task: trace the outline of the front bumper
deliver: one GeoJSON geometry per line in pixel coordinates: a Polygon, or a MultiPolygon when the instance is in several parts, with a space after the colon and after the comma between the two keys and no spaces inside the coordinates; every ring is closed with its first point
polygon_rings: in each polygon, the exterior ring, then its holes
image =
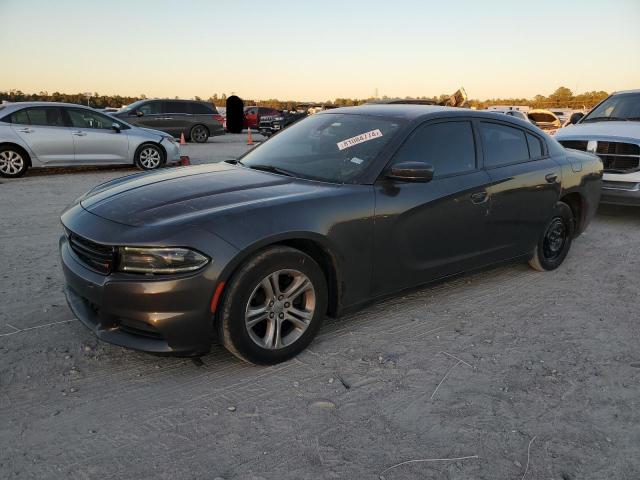
{"type": "Polygon", "coordinates": [[[633,173],[621,174],[605,173],[603,179],[601,203],[635,206],[640,206],[640,172],[631,172],[633,173]]]}
{"type": "Polygon", "coordinates": [[[618,182],[608,182],[602,186],[602,194],[601,201],[602,203],[623,205],[636,206],[640,206],[640,183],[636,183],[622,184],[618,186],[614,184],[618,182]]]}
{"type": "Polygon", "coordinates": [[[167,163],[175,162],[180,160],[180,150],[179,145],[175,142],[171,142],[163,138],[162,144],[166,151],[167,155],[167,163]]]}
{"type": "Polygon", "coordinates": [[[125,274],[101,275],[91,270],[80,261],[70,247],[67,238],[63,235],[59,244],[62,263],[66,283],[64,291],[70,308],[78,319],[100,339],[116,345],[158,354],[200,355],[208,352],[213,336],[213,319],[210,310],[211,295],[216,285],[207,273],[208,268],[195,274],[158,280],[125,274]]]}

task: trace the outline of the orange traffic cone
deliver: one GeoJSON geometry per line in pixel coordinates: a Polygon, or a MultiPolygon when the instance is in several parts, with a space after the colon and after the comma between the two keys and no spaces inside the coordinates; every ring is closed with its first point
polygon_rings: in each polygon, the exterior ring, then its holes
{"type": "Polygon", "coordinates": [[[186,145],[186,142],[184,134],[185,133],[181,133],[180,139],[180,143],[181,147],[182,145],[186,145]]]}
{"type": "Polygon", "coordinates": [[[251,130],[251,129],[249,126],[248,133],[247,145],[253,145],[251,130]]]}
{"type": "Polygon", "coordinates": [[[182,166],[189,166],[190,164],[190,157],[185,155],[184,155],[180,157],[180,162],[178,163],[182,166]]]}

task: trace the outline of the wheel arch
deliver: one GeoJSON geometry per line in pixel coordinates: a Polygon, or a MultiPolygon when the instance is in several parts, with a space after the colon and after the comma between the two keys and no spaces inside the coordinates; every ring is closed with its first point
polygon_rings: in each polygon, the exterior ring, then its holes
{"type": "Polygon", "coordinates": [[[31,155],[26,148],[17,143],[11,142],[0,142],[0,147],[4,147],[7,146],[19,149],[19,150],[25,155],[28,167],[33,167],[32,162],[31,155]]]}
{"type": "Polygon", "coordinates": [[[207,125],[203,123],[196,123],[190,127],[188,131],[188,135],[189,139],[191,139],[191,135],[193,131],[196,127],[201,126],[205,128],[208,134],[208,136],[211,136],[211,131],[207,125]]]}
{"type": "Polygon", "coordinates": [[[318,263],[326,279],[328,291],[327,314],[333,317],[337,316],[340,310],[340,302],[342,290],[340,279],[340,263],[334,249],[324,236],[311,232],[296,232],[271,237],[261,240],[242,250],[227,266],[221,275],[221,279],[227,283],[242,264],[261,251],[274,246],[285,246],[296,249],[308,255],[318,263]]]}
{"type": "Polygon", "coordinates": [[[146,140],[141,142],[135,149],[133,157],[133,162],[135,166],[136,160],[142,148],[147,145],[152,145],[160,148],[164,157],[163,159],[163,163],[166,163],[168,157],[167,151],[161,143],[150,140],[146,140]]]}
{"type": "Polygon", "coordinates": [[[567,204],[570,208],[573,214],[575,224],[574,227],[574,237],[578,235],[582,232],[585,221],[586,209],[585,199],[580,193],[576,191],[564,193],[564,195],[558,200],[567,204]]]}

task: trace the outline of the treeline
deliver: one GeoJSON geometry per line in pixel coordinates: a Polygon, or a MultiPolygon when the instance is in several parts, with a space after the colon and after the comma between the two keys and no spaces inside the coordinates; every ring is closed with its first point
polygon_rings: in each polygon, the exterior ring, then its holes
{"type": "MultiPolygon", "coordinates": [[[[533,108],[570,107],[578,109],[585,108],[590,108],[606,97],[608,93],[604,91],[592,91],[574,95],[572,91],[565,87],[560,87],[548,96],[538,95],[530,99],[522,98],[496,98],[484,100],[470,99],[468,102],[469,106],[479,109],[484,109],[492,105],[518,105],[529,106],[533,108]]],[[[85,93],[70,94],[55,92],[50,94],[45,91],[37,93],[24,93],[18,90],[0,92],[0,101],[18,102],[23,101],[52,101],[89,105],[95,108],[105,108],[110,107],[119,108],[139,100],[148,98],[143,94],[136,96],[102,95],[95,93],[88,97],[85,93]]],[[[322,104],[340,106],[353,106],[362,104],[375,99],[371,98],[359,99],[337,98],[323,102],[304,102],[293,100],[284,101],[276,99],[259,100],[251,99],[244,99],[245,105],[254,105],[291,110],[301,104],[322,104]]],[[[219,106],[225,106],[227,98],[226,94],[215,94],[205,99],[196,96],[192,99],[207,101],[219,106]]],[[[447,99],[449,95],[443,94],[436,97],[416,97],[422,99],[427,99],[439,102],[447,99]]],[[[388,99],[384,95],[381,99],[388,99]]]]}

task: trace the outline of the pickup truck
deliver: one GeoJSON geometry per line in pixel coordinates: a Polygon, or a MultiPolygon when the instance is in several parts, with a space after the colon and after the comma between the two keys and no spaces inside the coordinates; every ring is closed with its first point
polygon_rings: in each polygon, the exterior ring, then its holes
{"type": "Polygon", "coordinates": [[[268,137],[282,130],[288,126],[307,116],[307,112],[297,111],[283,111],[276,114],[261,116],[259,124],[259,132],[264,136],[268,137]]]}
{"type": "Polygon", "coordinates": [[[614,93],[597,105],[586,115],[581,118],[575,115],[571,117],[571,124],[559,130],[554,137],[566,148],[594,153],[600,157],[604,165],[604,173],[601,202],[625,205],[640,206],[640,89],[614,93]]]}

